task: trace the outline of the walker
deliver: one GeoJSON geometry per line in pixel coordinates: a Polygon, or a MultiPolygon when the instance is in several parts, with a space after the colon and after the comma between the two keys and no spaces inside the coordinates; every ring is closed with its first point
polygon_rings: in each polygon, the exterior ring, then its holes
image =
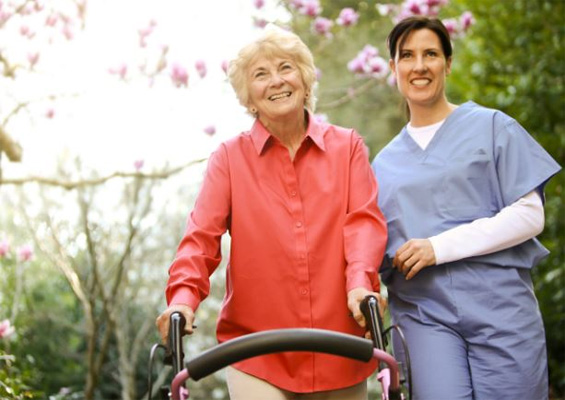
{"type": "Polygon", "coordinates": [[[279,352],[296,351],[319,352],[345,357],[365,362],[376,359],[378,363],[377,379],[380,383],[382,391],[381,400],[411,400],[411,371],[409,355],[403,333],[398,326],[393,325],[384,330],[377,304],[377,299],[373,296],[367,296],[361,304],[361,310],[365,317],[372,340],[332,331],[317,329],[281,329],[264,331],[243,336],[222,343],[206,351],[184,363],[182,336],[186,319],[179,313],[173,313],[170,318],[170,327],[168,345],[155,344],[151,349],[149,363],[148,400],[151,400],[152,386],[152,367],[157,348],[165,350],[164,364],[172,365],[174,377],[170,386],[163,386],[160,391],[162,399],[185,400],[191,397],[185,383],[190,379],[196,381],[232,364],[252,357],[279,352]],[[388,336],[392,330],[396,331],[401,341],[405,356],[405,363],[399,363],[391,353],[387,352],[388,336]]]}

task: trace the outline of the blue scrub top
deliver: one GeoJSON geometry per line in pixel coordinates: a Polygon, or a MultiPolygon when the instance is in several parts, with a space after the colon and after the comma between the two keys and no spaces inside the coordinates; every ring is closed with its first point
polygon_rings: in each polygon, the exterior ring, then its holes
{"type": "MultiPolygon", "coordinates": [[[[387,219],[389,236],[386,255],[381,268],[382,279],[385,284],[392,273],[390,262],[398,248],[409,239],[430,237],[462,224],[469,223],[479,218],[494,216],[502,209],[535,189],[543,196],[543,188],[547,181],[561,169],[549,154],[512,118],[500,111],[486,108],[468,101],[453,111],[436,133],[425,150],[421,149],[404,128],[375,158],[372,164],[379,186],[379,206],[387,219]]],[[[504,267],[532,268],[549,252],[534,238],[514,247],[483,256],[471,257],[465,261],[504,267]]]]}

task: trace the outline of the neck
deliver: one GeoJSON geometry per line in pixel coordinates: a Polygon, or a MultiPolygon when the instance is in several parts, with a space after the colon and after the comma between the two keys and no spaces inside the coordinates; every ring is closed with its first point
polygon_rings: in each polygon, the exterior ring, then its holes
{"type": "Polygon", "coordinates": [[[285,146],[291,151],[295,151],[301,143],[306,131],[308,114],[302,110],[292,117],[287,117],[281,120],[266,120],[260,117],[259,118],[261,122],[270,133],[278,139],[285,146]]]}
{"type": "Polygon", "coordinates": [[[414,127],[420,127],[434,124],[448,117],[455,108],[458,106],[449,102],[445,99],[439,103],[432,106],[409,104],[410,112],[410,124],[414,127]]]}

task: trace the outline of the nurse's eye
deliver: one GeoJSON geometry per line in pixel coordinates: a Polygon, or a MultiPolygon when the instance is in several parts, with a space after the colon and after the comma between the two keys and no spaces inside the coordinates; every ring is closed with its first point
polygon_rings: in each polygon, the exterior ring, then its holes
{"type": "Polygon", "coordinates": [[[406,51],[404,51],[400,53],[399,58],[402,59],[407,59],[411,58],[412,54],[413,53],[406,51]]]}
{"type": "Polygon", "coordinates": [[[427,52],[426,55],[430,57],[438,57],[438,52],[433,50],[431,50],[427,52]]]}

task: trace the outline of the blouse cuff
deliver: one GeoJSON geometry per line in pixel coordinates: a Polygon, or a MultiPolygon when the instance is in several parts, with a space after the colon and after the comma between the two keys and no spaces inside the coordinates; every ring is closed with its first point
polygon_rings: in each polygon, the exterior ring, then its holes
{"type": "Polygon", "coordinates": [[[360,262],[354,262],[356,263],[349,264],[346,270],[346,276],[347,280],[346,287],[347,292],[356,288],[362,287],[370,291],[379,292],[380,290],[380,284],[378,276],[378,272],[376,268],[368,266],[360,262]]]}
{"type": "Polygon", "coordinates": [[[200,303],[200,299],[193,292],[190,288],[186,287],[181,287],[176,290],[174,294],[169,301],[169,306],[179,304],[188,305],[195,313],[200,303]]]}

